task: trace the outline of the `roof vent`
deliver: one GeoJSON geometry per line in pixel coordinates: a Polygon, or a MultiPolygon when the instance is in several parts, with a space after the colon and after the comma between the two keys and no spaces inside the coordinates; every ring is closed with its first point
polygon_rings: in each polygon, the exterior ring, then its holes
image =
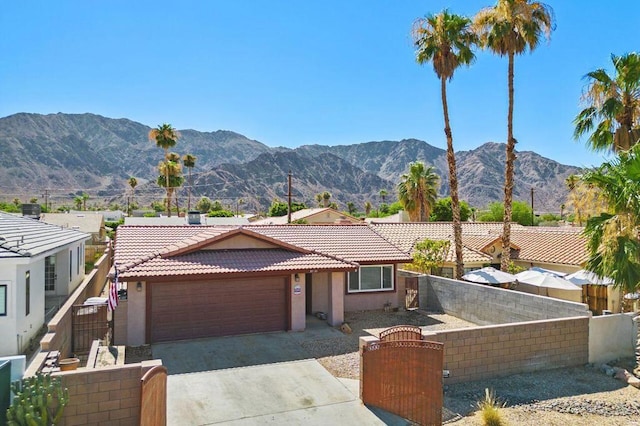
{"type": "Polygon", "coordinates": [[[201,216],[199,211],[189,211],[188,214],[188,224],[191,225],[200,225],[201,223],[201,216]]]}

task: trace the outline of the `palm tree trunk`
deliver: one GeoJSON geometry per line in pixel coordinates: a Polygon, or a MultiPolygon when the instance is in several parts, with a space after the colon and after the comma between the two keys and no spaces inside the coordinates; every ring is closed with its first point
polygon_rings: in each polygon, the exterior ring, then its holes
{"type": "Polygon", "coordinates": [[[445,126],[444,130],[447,141],[447,159],[449,170],[449,178],[452,209],[456,265],[454,272],[454,279],[460,279],[464,273],[462,250],[461,223],[458,190],[457,173],[455,155],[453,147],[453,141],[452,132],[450,126],[446,88],[446,77],[441,77],[441,96],[443,108],[444,122],[445,126]]]}
{"type": "Polygon", "coordinates": [[[502,241],[501,270],[507,272],[510,262],[510,228],[512,216],[512,202],[513,190],[514,168],[515,157],[514,152],[516,140],[513,135],[514,82],[514,53],[509,51],[508,64],[508,93],[509,97],[508,106],[508,137],[506,149],[506,158],[504,196],[504,217],[502,241]]]}
{"type": "Polygon", "coordinates": [[[171,217],[171,196],[170,192],[169,179],[168,152],[168,149],[169,148],[165,149],[165,170],[166,180],[167,202],[167,213],[168,217],[171,217]]]}
{"type": "Polygon", "coordinates": [[[190,205],[191,201],[191,189],[192,185],[191,172],[191,167],[188,168],[189,174],[189,180],[188,199],[188,206],[187,211],[188,213],[191,209],[190,205]]]}

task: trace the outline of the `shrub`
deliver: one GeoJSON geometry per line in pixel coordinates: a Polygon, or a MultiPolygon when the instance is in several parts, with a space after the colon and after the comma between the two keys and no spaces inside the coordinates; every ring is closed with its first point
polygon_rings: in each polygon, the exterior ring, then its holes
{"type": "Polygon", "coordinates": [[[476,403],[479,409],[482,420],[484,426],[502,426],[506,424],[502,418],[500,411],[506,404],[497,398],[492,390],[485,388],[485,397],[476,403]]]}

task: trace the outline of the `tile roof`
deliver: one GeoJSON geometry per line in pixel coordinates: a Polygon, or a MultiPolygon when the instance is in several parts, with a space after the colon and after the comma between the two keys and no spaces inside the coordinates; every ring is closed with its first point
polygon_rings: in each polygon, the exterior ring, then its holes
{"type": "MultiPolygon", "coordinates": [[[[188,225],[188,217],[175,217],[177,216],[167,217],[125,217],[124,225],[149,226],[181,226],[188,225]]],[[[191,226],[214,225],[228,225],[233,226],[249,224],[249,220],[244,217],[209,217],[205,215],[201,215],[201,225],[191,225],[191,226]]]]}
{"type": "Polygon", "coordinates": [[[234,274],[256,272],[286,272],[337,271],[351,271],[357,268],[356,264],[351,264],[318,254],[293,252],[281,249],[243,249],[239,250],[219,250],[214,252],[200,251],[172,257],[156,257],[142,263],[128,267],[125,272],[120,273],[121,278],[140,277],[150,277],[207,275],[216,274],[234,274]]]}
{"type": "Polygon", "coordinates": [[[48,224],[35,219],[0,212],[0,258],[15,258],[36,256],[78,241],[83,241],[92,237],[89,235],[75,230],[48,224]]]}
{"type": "MultiPolygon", "coordinates": [[[[453,224],[450,222],[426,222],[420,223],[414,222],[412,223],[374,223],[370,224],[371,228],[391,242],[406,252],[410,252],[413,248],[416,242],[426,239],[433,239],[438,240],[447,239],[451,239],[453,235],[453,224]]],[[[462,231],[463,235],[488,236],[498,237],[502,231],[502,223],[490,222],[462,222],[462,231]]],[[[521,227],[520,225],[513,225],[512,230],[521,227]]]]}
{"type": "MultiPolygon", "coordinates": [[[[577,227],[526,227],[519,225],[512,225],[511,232],[511,243],[516,252],[512,252],[517,260],[532,262],[574,265],[578,266],[585,262],[588,256],[586,240],[582,234],[583,228],[577,227]]],[[[410,251],[415,243],[426,238],[433,239],[452,239],[453,231],[451,222],[441,223],[402,223],[396,224],[388,223],[370,224],[372,228],[403,250],[410,251]]],[[[502,228],[502,223],[462,223],[463,245],[472,250],[480,251],[493,242],[501,238],[502,228]]]]}
{"type": "Polygon", "coordinates": [[[254,225],[243,227],[202,226],[121,226],[117,229],[114,258],[123,277],[148,275],[153,276],[273,271],[316,270],[353,270],[357,263],[398,263],[411,261],[411,257],[390,243],[370,228],[362,225],[254,225]],[[209,245],[236,234],[242,234],[273,243],[274,249],[212,250],[199,250],[209,245]],[[268,268],[264,263],[265,259],[273,263],[268,268]]]}
{"type": "MultiPolygon", "coordinates": [[[[328,207],[324,207],[322,208],[311,208],[303,209],[293,212],[291,216],[291,220],[294,221],[303,219],[307,219],[325,212],[331,213],[335,218],[330,219],[331,223],[342,217],[354,223],[362,222],[360,220],[347,214],[328,207]]],[[[288,215],[275,217],[269,217],[255,221],[253,224],[260,225],[284,225],[288,224],[288,215]]]]}
{"type": "Polygon", "coordinates": [[[57,226],[76,230],[87,233],[100,233],[101,229],[104,224],[104,220],[102,214],[88,213],[43,213],[40,219],[42,222],[57,226]]]}

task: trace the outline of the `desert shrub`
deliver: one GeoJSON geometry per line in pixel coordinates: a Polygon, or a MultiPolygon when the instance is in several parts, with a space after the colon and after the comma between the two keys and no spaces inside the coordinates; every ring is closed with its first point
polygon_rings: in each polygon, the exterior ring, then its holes
{"type": "Polygon", "coordinates": [[[500,408],[504,407],[506,404],[498,399],[493,391],[487,388],[486,387],[484,398],[478,401],[477,405],[479,409],[482,420],[482,424],[485,426],[503,426],[506,424],[502,418],[500,408]]]}

